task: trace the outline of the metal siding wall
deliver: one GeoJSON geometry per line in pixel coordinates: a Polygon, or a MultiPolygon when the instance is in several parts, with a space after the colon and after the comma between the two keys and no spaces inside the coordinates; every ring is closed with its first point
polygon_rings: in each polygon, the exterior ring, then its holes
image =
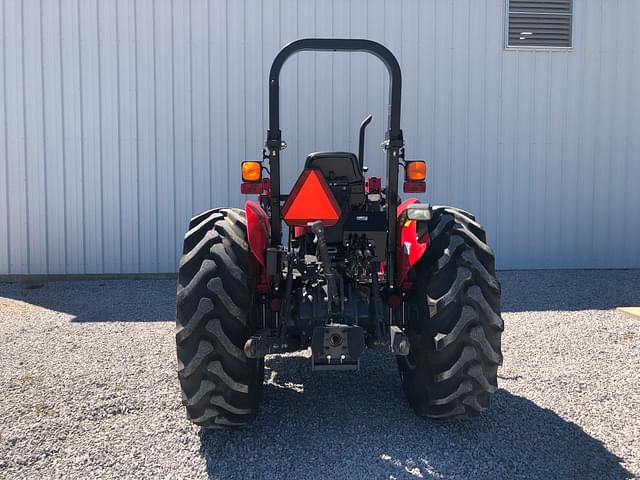
{"type": "MultiPolygon", "coordinates": [[[[409,157],[429,160],[429,191],[424,199],[434,203],[456,205],[474,212],[487,228],[500,268],[640,267],[640,134],[640,38],[634,34],[640,15],[637,0],[575,0],[574,51],[504,51],[504,0],[447,0],[261,1],[199,0],[0,0],[0,66],[0,274],[159,272],[174,271],[188,217],[212,206],[243,205],[238,185],[238,165],[243,158],[259,158],[267,120],[266,79],[271,60],[282,44],[306,36],[365,37],[385,43],[397,56],[403,69],[403,124],[409,157]]],[[[382,63],[363,54],[330,55],[306,52],[289,61],[283,70],[281,115],[284,135],[290,146],[283,154],[284,189],[291,187],[308,152],[325,149],[356,150],[358,122],[368,113],[374,114],[367,141],[367,160],[372,174],[385,175],[384,157],[378,146],[383,136],[388,83],[382,63]]]]}

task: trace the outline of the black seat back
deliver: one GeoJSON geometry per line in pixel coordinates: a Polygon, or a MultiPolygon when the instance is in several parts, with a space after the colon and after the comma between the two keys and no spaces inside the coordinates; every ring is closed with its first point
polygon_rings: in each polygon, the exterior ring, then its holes
{"type": "Polygon", "coordinates": [[[327,181],[333,193],[344,212],[351,210],[359,210],[364,206],[365,200],[365,183],[362,171],[359,167],[359,163],[355,154],[348,152],[317,152],[309,155],[306,160],[305,165],[305,169],[314,169],[319,170],[327,181]]]}
{"type": "Polygon", "coordinates": [[[345,180],[351,184],[353,183],[364,182],[362,171],[360,170],[357,158],[355,154],[348,152],[315,152],[308,156],[305,163],[305,168],[317,169],[322,172],[327,181],[336,180],[345,180]]]}

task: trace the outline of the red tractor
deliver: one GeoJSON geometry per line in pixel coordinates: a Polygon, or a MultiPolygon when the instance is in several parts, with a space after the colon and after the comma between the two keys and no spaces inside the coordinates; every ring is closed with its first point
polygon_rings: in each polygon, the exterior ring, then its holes
{"type": "Polygon", "coordinates": [[[365,347],[395,354],[403,388],[409,404],[420,417],[447,418],[474,416],[486,409],[497,386],[497,370],[502,361],[501,346],[500,285],[495,275],[494,254],[487,244],[485,232],[474,216],[458,208],[421,204],[414,198],[400,199],[398,194],[399,168],[404,170],[403,192],[425,192],[426,167],[423,161],[406,160],[400,120],[401,94],[401,71],[395,56],[382,44],[362,39],[301,39],[288,44],[276,56],[269,74],[269,127],[262,160],[242,162],[242,193],[258,195],[258,202],[247,201],[244,208],[215,208],[194,217],[184,238],[177,292],[177,352],[183,403],[192,422],[204,427],[233,427],[246,425],[256,418],[263,383],[265,355],[311,348],[312,370],[356,370],[365,347]],[[280,191],[280,151],[285,147],[279,126],[279,78],[282,65],[291,55],[302,50],[370,52],[384,62],[390,76],[390,100],[388,126],[383,144],[387,161],[387,185],[383,186],[380,177],[366,177],[363,157],[365,128],[371,119],[370,115],[360,126],[359,156],[345,152],[319,152],[308,155],[303,171],[289,195],[280,191]],[[282,240],[282,221],[288,225],[288,239],[282,240]]]}

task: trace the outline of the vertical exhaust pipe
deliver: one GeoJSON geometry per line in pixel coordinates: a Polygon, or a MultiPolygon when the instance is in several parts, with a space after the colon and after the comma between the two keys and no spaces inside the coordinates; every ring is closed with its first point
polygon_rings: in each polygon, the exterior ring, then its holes
{"type": "Polygon", "coordinates": [[[365,138],[365,131],[367,127],[372,120],[372,116],[370,113],[363,121],[360,126],[359,131],[359,143],[358,158],[360,170],[364,172],[364,160],[365,138]]]}

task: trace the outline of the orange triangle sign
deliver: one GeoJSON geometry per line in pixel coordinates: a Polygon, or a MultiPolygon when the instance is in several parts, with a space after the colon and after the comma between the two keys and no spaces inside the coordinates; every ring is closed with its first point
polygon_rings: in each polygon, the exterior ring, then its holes
{"type": "Polygon", "coordinates": [[[306,169],[300,176],[283,207],[282,215],[286,223],[291,226],[306,226],[310,222],[321,220],[327,226],[332,226],[336,224],[340,216],[341,210],[326,181],[319,171],[311,169],[306,169]]]}

